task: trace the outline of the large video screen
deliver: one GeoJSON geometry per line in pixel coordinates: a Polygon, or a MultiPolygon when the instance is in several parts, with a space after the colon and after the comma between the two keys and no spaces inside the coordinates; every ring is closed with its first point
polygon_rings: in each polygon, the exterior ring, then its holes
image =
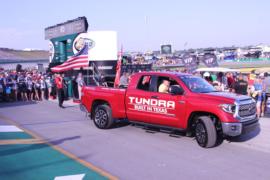
{"type": "Polygon", "coordinates": [[[172,54],[172,46],[169,44],[165,45],[161,45],[161,54],[172,54]]]}
{"type": "Polygon", "coordinates": [[[45,38],[46,40],[50,39],[67,35],[71,34],[80,33],[86,32],[88,28],[88,23],[86,18],[84,17],[79,17],[79,18],[65,22],[65,23],[58,24],[54,26],[52,26],[45,28],[45,38]]]}

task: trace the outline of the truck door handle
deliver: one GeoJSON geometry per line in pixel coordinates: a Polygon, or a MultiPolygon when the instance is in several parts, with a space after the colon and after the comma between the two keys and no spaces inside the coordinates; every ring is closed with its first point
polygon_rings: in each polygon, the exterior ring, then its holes
{"type": "Polygon", "coordinates": [[[160,98],[157,96],[151,96],[151,98],[156,99],[160,98]]]}
{"type": "Polygon", "coordinates": [[[181,104],[185,104],[185,101],[181,100],[178,102],[181,104]]]}

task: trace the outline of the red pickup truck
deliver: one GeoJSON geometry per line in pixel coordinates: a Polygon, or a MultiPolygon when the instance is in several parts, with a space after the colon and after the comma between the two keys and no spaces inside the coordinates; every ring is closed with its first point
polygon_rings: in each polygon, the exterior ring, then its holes
{"type": "Polygon", "coordinates": [[[183,131],[190,135],[194,135],[199,145],[206,148],[215,146],[219,137],[232,136],[237,136],[255,130],[259,125],[256,115],[256,103],[251,97],[225,92],[219,92],[211,85],[201,77],[181,73],[159,72],[142,72],[132,76],[129,84],[126,89],[121,89],[98,86],[86,86],[82,89],[81,110],[89,113],[97,128],[104,129],[110,128],[116,120],[127,120],[135,123],[169,129],[173,131],[183,131]],[[164,86],[166,91],[166,85],[168,92],[164,91],[164,86]]]}

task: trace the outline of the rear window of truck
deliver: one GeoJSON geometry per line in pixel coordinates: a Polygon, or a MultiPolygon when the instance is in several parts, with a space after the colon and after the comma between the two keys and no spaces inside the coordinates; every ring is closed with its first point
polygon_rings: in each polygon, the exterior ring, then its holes
{"type": "Polygon", "coordinates": [[[138,89],[146,91],[149,91],[150,85],[150,84],[152,77],[148,75],[143,76],[141,77],[137,86],[137,90],[138,89]]]}

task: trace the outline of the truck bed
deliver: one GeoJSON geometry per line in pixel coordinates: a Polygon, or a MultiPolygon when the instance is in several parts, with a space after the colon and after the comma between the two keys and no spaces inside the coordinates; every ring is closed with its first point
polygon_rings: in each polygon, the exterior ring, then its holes
{"type": "Polygon", "coordinates": [[[93,86],[85,86],[82,91],[84,96],[84,98],[82,98],[82,104],[86,107],[87,107],[88,112],[91,112],[91,108],[94,103],[98,101],[104,101],[108,102],[112,110],[112,114],[114,118],[126,118],[125,103],[122,102],[125,102],[126,89],[114,88],[109,87],[93,86]]]}

